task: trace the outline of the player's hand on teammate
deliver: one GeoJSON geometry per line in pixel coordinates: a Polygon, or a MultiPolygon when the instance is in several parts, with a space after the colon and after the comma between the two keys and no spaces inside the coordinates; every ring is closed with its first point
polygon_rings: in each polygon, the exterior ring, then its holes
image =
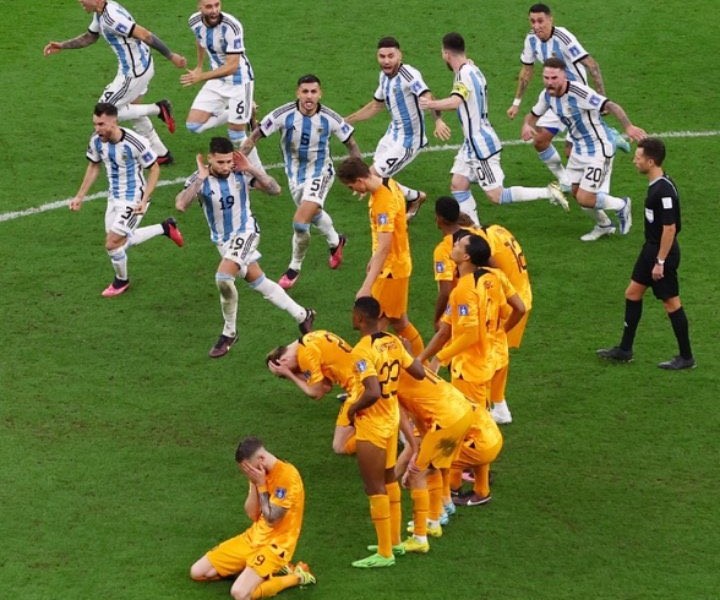
{"type": "Polygon", "coordinates": [[[170,59],[174,66],[178,68],[187,68],[187,61],[185,57],[181,55],[173,52],[170,59]]]}
{"type": "Polygon", "coordinates": [[[51,41],[44,47],[43,52],[43,56],[47,56],[61,52],[63,50],[62,45],[60,42],[51,41]]]}
{"type": "Polygon", "coordinates": [[[631,140],[636,141],[640,141],[648,136],[647,135],[646,131],[641,128],[634,125],[629,125],[625,130],[625,132],[631,140]]]}

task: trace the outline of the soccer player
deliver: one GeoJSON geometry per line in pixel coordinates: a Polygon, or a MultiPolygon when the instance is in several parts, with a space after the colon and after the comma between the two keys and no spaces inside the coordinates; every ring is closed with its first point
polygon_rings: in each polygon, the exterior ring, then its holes
{"type": "MultiPolygon", "coordinates": [[[[377,43],[377,59],[381,69],[378,86],[372,100],[360,109],[344,119],[351,124],[371,118],[386,109],[390,113],[391,121],[385,134],[378,143],[371,168],[373,173],[384,178],[394,177],[398,172],[413,161],[422,148],[427,146],[426,130],[424,113],[419,107],[419,97],[433,97],[420,72],[412,66],[403,63],[403,57],[399,42],[393,37],[384,37],[377,43]]],[[[412,219],[426,198],[426,193],[398,184],[407,202],[407,220],[412,219]]],[[[450,138],[450,130],[442,120],[442,113],[434,111],[436,135],[445,141],[450,138]]]]}
{"type": "Polygon", "coordinates": [[[176,130],[170,102],[164,99],[152,104],[141,104],[143,97],[147,92],[149,84],[154,74],[154,66],[149,47],[157,51],[179,68],[186,67],[186,58],[173,52],[153,33],[137,23],[126,9],[113,0],[78,0],[86,12],[93,13],[93,18],[86,32],[72,39],[59,42],[51,41],[44,48],[44,55],[48,56],[65,50],[83,48],[95,43],[101,34],[116,54],[118,61],[118,71],[113,81],[106,86],[98,101],[117,105],[119,121],[132,121],[134,130],[147,139],[158,158],[157,163],[166,165],[173,162],[173,157],[156,133],[148,116],[158,116],[167,126],[171,134],[176,130]]]}
{"type": "Polygon", "coordinates": [[[235,454],[237,465],[250,482],[244,508],[253,524],[244,532],[223,542],[209,551],[191,566],[190,575],[194,581],[205,582],[236,576],[229,593],[235,600],[246,600],[271,597],[288,588],[317,583],[305,563],[300,562],[294,567],[290,564],[300,535],[304,511],[305,497],[303,483],[299,472],[292,464],[280,460],[266,449],[262,441],[256,437],[248,437],[240,442],[235,454]]]}
{"type": "Polygon", "coordinates": [[[432,363],[451,364],[452,383],[470,400],[484,408],[488,407],[490,382],[499,365],[495,338],[500,327],[513,328],[524,312],[524,305],[502,273],[487,267],[490,256],[490,246],[484,238],[463,230],[454,243],[451,258],[457,265],[459,277],[456,287],[451,292],[447,308],[437,332],[419,357],[423,361],[435,358],[432,363]],[[509,315],[503,322],[502,315],[505,310],[509,315]]]}
{"type": "Polygon", "coordinates": [[[309,397],[319,399],[329,392],[334,384],[341,386],[346,396],[338,415],[332,443],[333,451],[338,454],[354,454],[356,446],[355,431],[347,417],[347,410],[354,401],[353,392],[355,388],[354,375],[354,362],[351,355],[352,347],[338,335],[324,330],[317,330],[304,335],[298,340],[274,349],[266,356],[266,364],[273,374],[290,380],[309,397]]]}
{"type": "Polygon", "coordinates": [[[397,393],[399,372],[405,368],[413,377],[420,379],[424,378],[424,366],[409,354],[400,339],[380,329],[381,309],[377,300],[368,296],[356,298],[353,310],[353,327],[363,336],[352,350],[357,390],[354,394],[357,400],[349,406],[347,416],[356,429],[356,454],[366,493],[369,499],[371,516],[377,535],[377,551],[369,557],[352,562],[352,566],[360,568],[388,567],[395,564],[393,546],[401,543],[401,494],[395,471],[397,455],[399,412],[397,393]]]}
{"type": "MultiPolygon", "coordinates": [[[[227,123],[229,138],[237,149],[247,137],[246,131],[251,120],[253,110],[254,74],[246,53],[243,26],[237,18],[222,10],[221,0],[198,0],[198,11],[191,15],[188,21],[189,26],[195,37],[197,54],[197,66],[181,76],[181,85],[188,87],[198,83],[204,83],[192,104],[186,123],[187,129],[194,133],[200,133],[227,123]],[[210,64],[210,70],[202,71],[206,53],[210,64]]],[[[252,152],[249,157],[257,167],[262,168],[257,152],[252,152]]]]}
{"type": "Polygon", "coordinates": [[[619,120],[628,136],[633,140],[638,141],[646,136],[645,131],[631,123],[622,107],[584,84],[568,80],[567,67],[562,59],[552,57],[544,60],[543,75],[544,87],[530,113],[525,116],[522,128],[522,139],[529,142],[537,133],[535,128],[540,118],[550,109],[568,126],[568,134],[572,142],[572,149],[566,168],[566,178],[571,187],[573,195],[581,206],[593,209],[608,209],[617,211],[620,234],[625,235],[629,232],[632,224],[631,201],[629,197],[622,198],[612,196],[601,187],[611,173],[615,147],[608,128],[602,120],[601,113],[606,111],[612,114],[619,120]]]}
{"type": "Polygon", "coordinates": [[[407,314],[409,287],[412,265],[407,228],[405,201],[400,189],[394,180],[374,174],[361,158],[347,158],[338,168],[338,175],[343,184],[359,194],[369,193],[369,213],[372,238],[372,254],[367,266],[366,275],[356,297],[372,296],[379,301],[383,314],[397,334],[409,340],[413,354],[417,355],[423,348],[423,342],[419,332],[409,320],[407,314]]]}
{"type": "Polygon", "coordinates": [[[461,123],[465,140],[457,154],[452,168],[451,193],[460,203],[462,212],[470,216],[475,224],[479,224],[475,200],[470,189],[470,182],[477,182],[491,202],[499,204],[547,199],[568,211],[567,201],[556,183],[536,188],[515,186],[504,187],[504,173],[500,163],[501,143],[488,118],[487,84],[484,75],[477,66],[468,61],[465,51],[465,41],[459,33],[448,33],[442,39],[442,58],[455,75],[451,96],[437,100],[420,98],[420,108],[443,111],[456,110],[461,123]]]}
{"type": "Polygon", "coordinates": [[[642,313],[643,298],[648,287],[652,288],[655,297],[661,300],[668,316],[679,348],[679,354],[673,358],[658,364],[660,368],[670,370],[691,369],[697,367],[690,344],[688,320],[679,297],[679,285],[677,272],[680,262],[680,249],[677,238],[681,230],[681,219],[679,193],[673,180],[664,173],[663,164],[666,154],[665,146],[661,139],[648,137],[639,142],[634,157],[634,164],[639,173],[647,177],[649,186],[644,208],[644,244],[634,267],[630,282],[625,292],[625,306],[624,329],[619,346],[598,350],[597,355],[618,362],[630,362],[633,358],[633,343],[642,313]]]}
{"type": "Polygon", "coordinates": [[[222,257],[215,276],[225,327],[209,354],[211,358],[223,357],[238,339],[237,328],[238,295],[234,280],[239,276],[266,299],[292,316],[299,325],[301,333],[307,333],[311,329],[315,314],[312,309],[301,307],[275,282],[266,277],[259,265],[259,227],[254,218],[250,206],[250,185],[274,195],[281,193],[278,183],[239,152],[234,152],[232,142],[227,138],[211,138],[207,166],[201,154],[197,156],[197,171],[187,179],[184,190],[176,196],[176,208],[184,212],[195,199],[199,199],[209,226],[211,237],[222,257]]]}
{"type": "Polygon", "coordinates": [[[99,175],[102,162],[105,166],[109,185],[108,194],[108,203],[105,215],[105,247],[115,273],[114,281],[102,292],[102,297],[114,297],[123,293],[129,288],[127,249],[159,235],[166,235],[178,246],[183,246],[183,238],[173,218],[165,219],[162,223],[143,227],[139,226],[149,206],[151,196],[159,177],[159,167],[157,163],[157,156],[150,146],[148,140],[131,130],[118,126],[118,108],[110,103],[99,103],[94,106],[93,117],[94,134],[90,138],[86,154],[89,161],[83,180],[77,193],[69,203],[70,210],[79,211],[87,193],[99,175]],[[144,170],[150,171],[146,181],[144,170]]]}
{"type": "Polygon", "coordinates": [[[310,241],[310,226],[315,225],[325,237],[330,248],[329,267],[335,269],[341,266],[346,238],[335,230],[331,217],[324,209],[324,204],[333,182],[335,175],[330,148],[330,136],[334,135],[346,146],[350,155],[360,157],[360,151],[353,137],[353,127],[344,121],[340,115],[320,103],[322,92],[319,77],[309,74],[299,78],[296,91],[296,101],[282,105],[266,115],[242,145],[241,151],[247,155],[259,140],[276,132],[280,133],[286,173],[296,209],[293,219],[292,257],[288,268],[279,280],[279,284],[286,289],[293,287],[297,282],[310,241]]]}

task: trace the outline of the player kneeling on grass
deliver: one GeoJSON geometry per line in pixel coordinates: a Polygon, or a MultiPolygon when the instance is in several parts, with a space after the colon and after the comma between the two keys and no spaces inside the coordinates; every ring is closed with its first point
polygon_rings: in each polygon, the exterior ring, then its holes
{"type": "Polygon", "coordinates": [[[237,318],[238,295],[234,280],[238,275],[247,281],[252,289],[262,294],[264,298],[290,314],[300,326],[301,333],[307,333],[312,328],[315,312],[298,304],[275,282],[267,278],[258,263],[261,256],[257,249],[259,244],[259,227],[252,214],[249,195],[251,187],[263,190],[272,195],[280,194],[280,188],[276,181],[265,172],[249,162],[246,157],[234,149],[230,140],[222,137],[211,138],[207,165],[201,155],[197,156],[197,171],[186,180],[185,189],[176,196],[176,208],[183,213],[195,198],[199,200],[210,229],[211,237],[222,257],[215,276],[225,324],[222,333],[209,353],[210,357],[217,358],[226,355],[238,338],[236,326],[237,318]]]}
{"type": "Polygon", "coordinates": [[[290,380],[308,396],[315,399],[320,399],[329,392],[334,384],[340,385],[345,392],[345,398],[338,415],[332,443],[333,451],[338,454],[354,454],[356,445],[355,428],[351,425],[347,415],[348,407],[357,400],[353,393],[354,381],[354,363],[351,353],[353,348],[338,335],[324,330],[316,330],[304,335],[300,339],[272,350],[266,357],[266,363],[270,371],[277,376],[290,380]]]}
{"type": "Polygon", "coordinates": [[[304,563],[298,563],[294,566],[290,563],[300,534],[304,509],[304,489],[302,480],[296,468],[289,463],[282,461],[266,450],[262,442],[257,437],[247,437],[238,446],[235,456],[238,466],[250,482],[244,509],[253,524],[241,534],[223,542],[208,552],[191,566],[190,575],[194,581],[211,581],[233,576],[237,576],[230,590],[231,596],[237,600],[245,600],[271,597],[288,588],[303,585],[313,584],[317,581],[304,563]]]}

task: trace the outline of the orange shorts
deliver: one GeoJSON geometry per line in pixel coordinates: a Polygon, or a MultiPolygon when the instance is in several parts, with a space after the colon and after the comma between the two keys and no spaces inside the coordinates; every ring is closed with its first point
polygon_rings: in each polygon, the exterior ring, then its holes
{"type": "Polygon", "coordinates": [[[460,446],[459,450],[452,464],[452,469],[469,469],[481,465],[491,464],[498,457],[503,445],[503,440],[501,436],[492,442],[483,441],[482,438],[476,440],[476,432],[471,431],[460,446]]]}
{"type": "Polygon", "coordinates": [[[489,400],[491,403],[505,401],[505,392],[508,375],[508,364],[506,366],[496,371],[490,383],[490,389],[489,400]]]}
{"type": "Polygon", "coordinates": [[[458,378],[453,378],[451,384],[457,389],[463,393],[468,400],[482,408],[487,408],[490,389],[490,381],[482,382],[470,382],[466,380],[458,378]]]}
{"type": "Polygon", "coordinates": [[[507,340],[508,348],[519,348],[523,337],[530,312],[529,309],[523,316],[521,320],[507,333],[507,340]]]}
{"type": "Polygon", "coordinates": [[[255,546],[251,543],[248,533],[244,532],[219,544],[206,554],[210,562],[220,576],[225,577],[237,574],[246,568],[251,568],[261,577],[266,578],[286,566],[291,558],[287,551],[273,544],[262,546],[255,546]]]}
{"type": "Polygon", "coordinates": [[[357,399],[352,393],[342,404],[339,411],[336,421],[336,427],[346,427],[351,426],[351,424],[347,414],[349,408],[357,399]]]}
{"type": "Polygon", "coordinates": [[[387,427],[377,428],[377,422],[371,418],[365,417],[360,417],[355,419],[356,436],[356,442],[366,441],[386,451],[386,460],[385,469],[393,468],[397,462],[398,432],[398,427],[394,427],[394,432],[387,427]]]}
{"type": "Polygon", "coordinates": [[[470,409],[459,421],[446,428],[439,428],[435,426],[425,434],[422,439],[415,463],[422,470],[432,467],[438,469],[449,468],[458,451],[460,445],[474,420],[474,410],[470,409]]]}
{"type": "Polygon", "coordinates": [[[388,318],[400,318],[407,313],[409,290],[409,278],[378,278],[374,283],[371,291],[372,295],[379,303],[381,307],[381,313],[388,318]]]}

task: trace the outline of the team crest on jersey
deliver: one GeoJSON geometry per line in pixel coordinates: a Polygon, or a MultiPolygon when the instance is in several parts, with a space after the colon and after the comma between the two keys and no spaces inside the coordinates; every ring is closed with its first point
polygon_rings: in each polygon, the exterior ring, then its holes
{"type": "Polygon", "coordinates": [[[286,497],[288,491],[284,488],[276,488],[274,494],[278,499],[282,499],[286,497]]]}
{"type": "Polygon", "coordinates": [[[436,273],[444,273],[445,271],[445,266],[443,262],[438,260],[435,264],[435,269],[436,273]]]}
{"type": "Polygon", "coordinates": [[[303,377],[307,380],[309,380],[311,376],[311,371],[309,370],[307,370],[303,372],[303,377]]]}
{"type": "Polygon", "coordinates": [[[420,82],[416,81],[412,84],[411,88],[413,92],[417,93],[420,91],[421,87],[421,86],[420,82]]]}
{"type": "Polygon", "coordinates": [[[389,221],[388,214],[386,213],[380,213],[377,218],[378,225],[387,225],[389,221]]]}
{"type": "Polygon", "coordinates": [[[364,373],[367,369],[367,364],[365,360],[361,358],[361,360],[355,362],[355,367],[358,373],[364,373]]]}
{"type": "Polygon", "coordinates": [[[469,308],[467,304],[460,304],[458,307],[458,312],[459,316],[467,316],[469,313],[469,308]]]}
{"type": "Polygon", "coordinates": [[[344,133],[348,133],[350,130],[350,125],[346,124],[343,124],[342,128],[341,126],[341,132],[344,133]]]}
{"type": "Polygon", "coordinates": [[[237,50],[241,49],[242,45],[241,46],[241,41],[240,39],[236,39],[234,42],[234,48],[237,50]]]}
{"type": "Polygon", "coordinates": [[[152,159],[152,153],[150,152],[145,152],[142,157],[144,162],[150,162],[152,159]]]}

